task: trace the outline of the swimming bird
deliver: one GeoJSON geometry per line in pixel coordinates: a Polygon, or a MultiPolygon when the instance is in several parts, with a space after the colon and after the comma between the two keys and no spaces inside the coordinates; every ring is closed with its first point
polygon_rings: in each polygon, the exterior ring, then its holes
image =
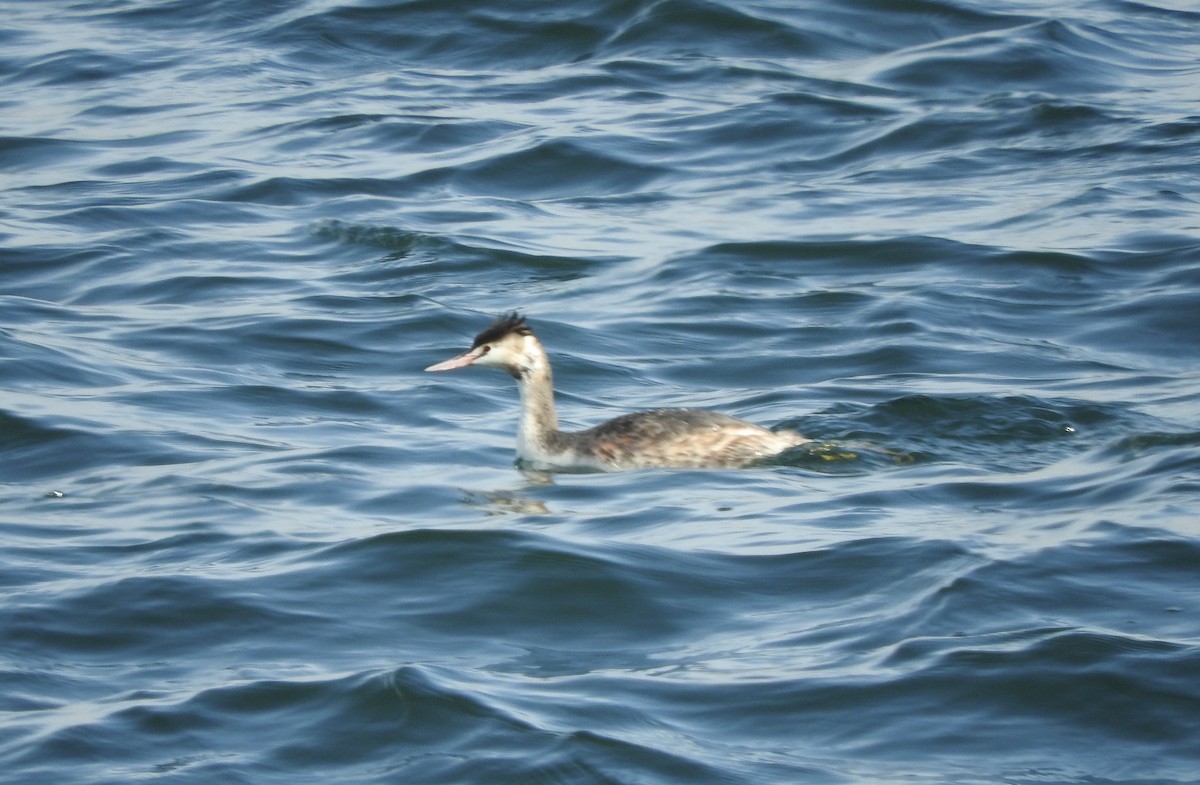
{"type": "Polygon", "coordinates": [[[625,414],[583,431],[567,432],[559,430],[555,408],[550,359],[524,317],[515,312],[503,316],[477,335],[470,349],[455,357],[430,366],[425,371],[448,371],[470,366],[495,367],[507,371],[517,382],[521,404],[517,441],[518,464],[538,470],[591,470],[610,471],[659,467],[690,468],[744,467],[809,441],[797,433],[773,431],[717,412],[695,409],[659,409],[625,414]]]}

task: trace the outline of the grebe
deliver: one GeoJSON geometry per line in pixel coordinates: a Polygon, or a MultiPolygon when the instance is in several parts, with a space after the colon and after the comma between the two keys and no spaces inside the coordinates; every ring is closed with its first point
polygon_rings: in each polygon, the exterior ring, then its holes
{"type": "Polygon", "coordinates": [[[744,467],[809,441],[795,432],[775,432],[729,416],[705,410],[687,409],[662,409],[622,415],[587,430],[567,433],[559,430],[554,403],[551,368],[548,356],[524,318],[516,312],[503,316],[476,336],[471,349],[455,357],[428,367],[425,371],[448,371],[473,365],[502,368],[517,380],[522,407],[517,440],[518,462],[535,469],[595,470],[608,471],[657,467],[696,468],[744,467]]]}

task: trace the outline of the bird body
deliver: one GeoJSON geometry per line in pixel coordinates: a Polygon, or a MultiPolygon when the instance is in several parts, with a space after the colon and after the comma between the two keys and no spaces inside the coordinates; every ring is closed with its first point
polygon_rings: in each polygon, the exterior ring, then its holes
{"type": "Polygon", "coordinates": [[[521,412],[517,441],[518,461],[531,468],[549,470],[592,470],[609,471],[658,467],[691,468],[743,467],[766,459],[808,440],[793,432],[775,432],[717,412],[695,409],[659,409],[622,415],[587,430],[568,432],[559,430],[554,403],[552,374],[548,355],[524,318],[515,313],[504,316],[478,335],[469,351],[425,369],[429,371],[447,371],[474,365],[503,368],[517,380],[521,401],[521,412]]]}

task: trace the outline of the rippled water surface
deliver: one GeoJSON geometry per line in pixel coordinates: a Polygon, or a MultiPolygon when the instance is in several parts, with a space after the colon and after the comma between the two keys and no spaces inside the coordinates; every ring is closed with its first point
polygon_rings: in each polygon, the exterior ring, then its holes
{"type": "Polygon", "coordinates": [[[802,783],[1200,783],[1200,8],[1187,1],[584,0],[579,2],[7,0],[0,45],[0,781],[16,783],[521,783],[663,785],[802,783]],[[502,372],[420,370],[463,349],[498,311],[525,310],[554,358],[561,418],[575,428],[633,408],[699,405],[808,435],[815,445],[751,470],[534,475],[513,467],[517,392],[502,372]]]}

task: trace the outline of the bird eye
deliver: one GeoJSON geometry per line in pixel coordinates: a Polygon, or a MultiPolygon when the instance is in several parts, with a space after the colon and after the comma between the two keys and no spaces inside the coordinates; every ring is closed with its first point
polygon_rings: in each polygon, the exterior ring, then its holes
{"type": "Polygon", "coordinates": [[[487,354],[491,350],[491,346],[487,344],[485,344],[482,348],[481,355],[487,354]]]}

